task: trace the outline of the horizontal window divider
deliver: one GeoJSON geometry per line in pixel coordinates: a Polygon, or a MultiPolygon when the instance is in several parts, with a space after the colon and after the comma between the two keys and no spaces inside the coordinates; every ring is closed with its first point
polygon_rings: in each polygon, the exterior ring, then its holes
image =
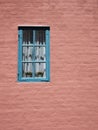
{"type": "Polygon", "coordinates": [[[46,63],[46,61],[22,61],[22,63],[46,63]]]}
{"type": "Polygon", "coordinates": [[[41,78],[43,77],[22,77],[22,79],[36,79],[37,80],[38,79],[43,80],[47,80],[46,77],[41,78]]]}
{"type": "Polygon", "coordinates": [[[45,47],[47,45],[43,44],[45,45],[37,44],[22,44],[23,47],[45,47]]]}

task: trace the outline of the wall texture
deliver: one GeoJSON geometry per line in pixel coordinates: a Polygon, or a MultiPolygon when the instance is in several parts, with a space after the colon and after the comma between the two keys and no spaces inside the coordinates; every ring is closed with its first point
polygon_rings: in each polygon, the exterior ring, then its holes
{"type": "Polygon", "coordinates": [[[98,130],[98,0],[0,0],[0,130],[98,130]],[[51,30],[50,29],[51,37],[50,41],[51,55],[51,82],[47,83],[21,83],[17,82],[17,65],[18,35],[18,25],[24,25],[22,24],[31,25],[49,25],[51,30]]]}

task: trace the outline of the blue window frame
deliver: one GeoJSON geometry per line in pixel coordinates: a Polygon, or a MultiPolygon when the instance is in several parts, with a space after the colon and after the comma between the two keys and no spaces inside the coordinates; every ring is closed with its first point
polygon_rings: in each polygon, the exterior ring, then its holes
{"type": "Polygon", "coordinates": [[[50,81],[50,45],[49,47],[50,41],[50,27],[33,27],[21,26],[19,27],[18,28],[18,81],[29,82],[29,81],[33,82],[46,82],[50,81]]]}

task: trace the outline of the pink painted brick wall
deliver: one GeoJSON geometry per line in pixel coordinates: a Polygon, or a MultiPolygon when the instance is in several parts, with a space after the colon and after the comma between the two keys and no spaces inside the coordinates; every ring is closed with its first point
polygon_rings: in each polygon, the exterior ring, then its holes
{"type": "Polygon", "coordinates": [[[96,0],[18,0],[0,0],[0,130],[98,130],[98,1],[96,0]],[[17,33],[18,25],[22,24],[31,25],[49,25],[51,29],[50,33],[51,33],[50,45],[51,51],[51,82],[47,83],[21,83],[17,82],[17,68],[18,38],[17,33]]]}

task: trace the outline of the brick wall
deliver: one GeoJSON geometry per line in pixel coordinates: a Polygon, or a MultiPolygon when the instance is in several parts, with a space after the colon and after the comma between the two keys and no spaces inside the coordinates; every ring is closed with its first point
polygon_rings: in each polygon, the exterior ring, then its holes
{"type": "Polygon", "coordinates": [[[98,14],[98,0],[18,0],[0,0],[0,65],[0,130],[98,130],[98,14]],[[47,83],[21,83],[17,82],[17,61],[18,39],[17,33],[18,25],[24,25],[22,24],[31,25],[50,25],[51,40],[50,38],[51,58],[51,82],[47,83]]]}

